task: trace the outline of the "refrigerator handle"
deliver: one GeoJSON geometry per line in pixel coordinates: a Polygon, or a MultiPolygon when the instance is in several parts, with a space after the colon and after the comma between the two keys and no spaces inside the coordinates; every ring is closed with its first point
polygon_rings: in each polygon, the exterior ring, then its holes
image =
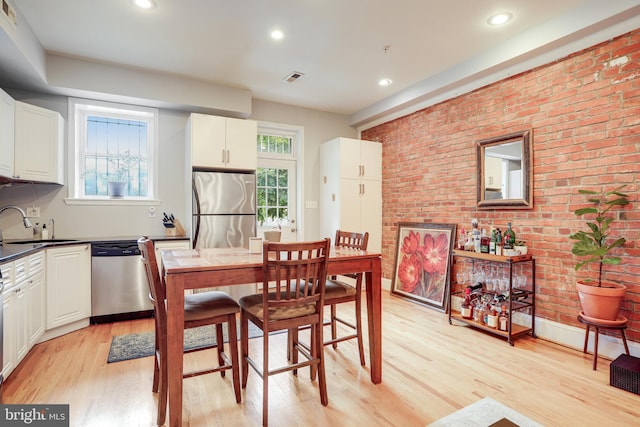
{"type": "Polygon", "coordinates": [[[192,178],[192,188],[194,199],[194,210],[193,214],[196,220],[195,225],[193,232],[193,248],[196,248],[199,233],[200,221],[200,205],[199,196],[195,182],[195,179],[192,178]]]}

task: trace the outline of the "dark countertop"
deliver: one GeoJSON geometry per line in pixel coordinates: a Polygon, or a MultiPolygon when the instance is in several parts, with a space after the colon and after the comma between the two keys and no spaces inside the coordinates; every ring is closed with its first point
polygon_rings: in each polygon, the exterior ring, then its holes
{"type": "MultiPolygon", "coordinates": [[[[58,238],[50,240],[34,242],[29,240],[5,240],[0,246],[0,263],[14,260],[32,254],[39,250],[50,247],[63,246],[82,244],[103,242],[124,241],[135,241],[141,236],[115,236],[117,237],[73,238],[58,238]]],[[[147,236],[154,241],[174,241],[189,240],[188,237],[180,236],[173,236],[160,235],[156,236],[147,236]]]]}

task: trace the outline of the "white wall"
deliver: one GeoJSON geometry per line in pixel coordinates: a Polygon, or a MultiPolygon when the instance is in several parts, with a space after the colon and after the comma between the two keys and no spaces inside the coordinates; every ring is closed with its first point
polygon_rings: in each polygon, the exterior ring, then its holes
{"type": "MultiPolygon", "coordinates": [[[[67,187],[44,184],[15,184],[8,186],[0,186],[0,206],[14,204],[24,208],[35,206],[40,207],[41,217],[31,222],[48,222],[52,217],[55,221],[55,236],[61,238],[126,237],[145,235],[160,235],[165,232],[161,222],[162,212],[170,212],[186,224],[190,221],[185,216],[186,191],[184,183],[185,128],[188,112],[160,109],[159,169],[158,194],[161,204],[155,210],[161,214],[155,218],[148,218],[148,206],[103,206],[67,205],[64,200],[67,196],[67,187]]],[[[322,142],[339,136],[356,137],[356,131],[348,125],[348,116],[317,111],[263,101],[253,101],[251,119],[300,126],[304,127],[303,192],[303,200],[318,201],[318,147],[322,142]]],[[[67,120],[68,101],[66,97],[33,93],[6,89],[8,93],[16,99],[59,112],[67,120]]],[[[0,227],[6,239],[31,237],[31,230],[24,229],[18,213],[14,211],[6,211],[0,217],[0,227]]],[[[302,215],[306,239],[318,238],[318,226],[317,209],[305,209],[302,215]]]]}

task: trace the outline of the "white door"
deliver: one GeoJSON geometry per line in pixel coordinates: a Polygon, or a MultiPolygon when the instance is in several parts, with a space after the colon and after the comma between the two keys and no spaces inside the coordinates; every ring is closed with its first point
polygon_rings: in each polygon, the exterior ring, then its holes
{"type": "Polygon", "coordinates": [[[264,231],[281,230],[281,241],[298,241],[296,186],[297,178],[295,160],[260,158],[258,162],[257,179],[257,200],[258,218],[257,237],[264,237],[264,231]]]}

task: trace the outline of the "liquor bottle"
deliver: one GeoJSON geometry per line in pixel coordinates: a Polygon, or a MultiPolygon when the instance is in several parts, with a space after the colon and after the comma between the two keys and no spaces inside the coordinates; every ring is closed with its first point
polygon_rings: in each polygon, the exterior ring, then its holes
{"type": "Polygon", "coordinates": [[[500,229],[498,228],[496,232],[496,255],[502,256],[503,254],[503,250],[502,233],[500,229]]]}
{"type": "Polygon", "coordinates": [[[515,234],[511,227],[511,223],[509,221],[507,224],[507,229],[504,234],[504,241],[503,248],[506,249],[513,249],[513,248],[515,244],[515,234]]]}
{"type": "Polygon", "coordinates": [[[467,287],[465,290],[465,296],[463,302],[461,306],[461,314],[462,318],[467,319],[472,319],[473,317],[473,308],[471,304],[471,289],[467,287]]]}
{"type": "Polygon", "coordinates": [[[495,306],[490,306],[492,307],[488,307],[487,324],[487,326],[492,328],[497,329],[498,325],[498,314],[496,308],[495,310],[495,306]]]}
{"type": "Polygon", "coordinates": [[[502,305],[502,307],[501,312],[498,318],[498,329],[501,331],[508,331],[508,317],[506,309],[506,305],[502,305]]]}
{"type": "Polygon", "coordinates": [[[491,236],[489,244],[489,254],[496,254],[496,230],[494,229],[492,229],[491,236]]]}

